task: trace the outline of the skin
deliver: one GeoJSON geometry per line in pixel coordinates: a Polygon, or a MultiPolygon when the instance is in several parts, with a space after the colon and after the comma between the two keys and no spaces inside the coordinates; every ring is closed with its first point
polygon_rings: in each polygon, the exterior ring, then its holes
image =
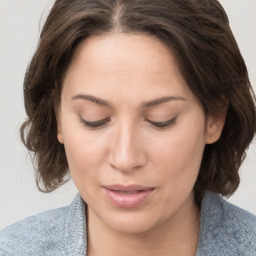
{"type": "Polygon", "coordinates": [[[198,241],[200,212],[195,203],[193,187],[196,181],[205,145],[216,141],[220,136],[224,122],[223,118],[205,117],[203,110],[181,75],[174,57],[169,49],[156,39],[143,35],[113,34],[93,36],[85,40],[77,49],[64,80],[60,106],[57,114],[59,142],[64,144],[72,178],[81,195],[88,205],[88,255],[195,255],[198,241]],[[137,207],[125,209],[113,205],[107,198],[102,186],[118,184],[126,185],[135,184],[155,188],[147,200],[137,207]],[[81,119],[91,122],[106,119],[106,123],[97,129],[86,126],[81,119]],[[167,128],[158,128],[150,122],[164,122],[171,119],[175,121],[167,128]],[[172,97],[171,100],[156,104],[145,104],[164,97],[172,97]],[[92,96],[105,101],[105,105],[92,101],[92,96]]]}

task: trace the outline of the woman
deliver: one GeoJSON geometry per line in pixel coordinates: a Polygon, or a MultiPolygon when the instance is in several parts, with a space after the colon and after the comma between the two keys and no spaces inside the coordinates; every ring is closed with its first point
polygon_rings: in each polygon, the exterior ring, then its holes
{"type": "Polygon", "coordinates": [[[79,192],[70,206],[54,210],[31,217],[7,228],[0,233],[0,255],[198,255],[256,255],[256,217],[249,213],[224,201],[219,195],[228,196],[235,192],[239,184],[238,170],[245,156],[245,151],[255,135],[255,102],[246,67],[228,23],[228,18],[219,3],[214,0],[203,1],[189,0],[184,1],[148,0],[125,1],[121,0],[78,0],[72,1],[58,0],[54,4],[42,31],[38,48],[27,71],[24,83],[25,104],[28,120],[21,126],[21,137],[27,148],[34,153],[37,165],[37,183],[40,189],[49,192],[64,184],[70,174],[79,192]]]}

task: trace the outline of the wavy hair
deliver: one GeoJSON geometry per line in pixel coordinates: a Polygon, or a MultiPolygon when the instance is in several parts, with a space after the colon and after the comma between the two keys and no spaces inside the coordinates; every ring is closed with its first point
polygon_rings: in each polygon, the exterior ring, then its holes
{"type": "Polygon", "coordinates": [[[255,135],[255,99],[248,76],[247,69],[229,25],[229,20],[223,8],[217,0],[74,0],[57,0],[54,4],[42,30],[38,47],[25,74],[24,87],[25,108],[28,118],[22,125],[20,130],[22,141],[33,155],[36,171],[36,178],[38,187],[41,191],[50,192],[66,182],[69,178],[68,165],[63,145],[57,141],[57,126],[55,110],[60,102],[63,78],[78,45],[92,35],[110,33],[132,33],[148,35],[158,39],[170,49],[175,56],[181,72],[189,87],[201,104],[207,116],[222,114],[228,105],[226,120],[220,139],[215,144],[206,145],[198,177],[195,186],[197,198],[201,198],[207,189],[225,196],[231,195],[237,188],[240,180],[238,171],[246,155],[246,150],[255,135]]]}

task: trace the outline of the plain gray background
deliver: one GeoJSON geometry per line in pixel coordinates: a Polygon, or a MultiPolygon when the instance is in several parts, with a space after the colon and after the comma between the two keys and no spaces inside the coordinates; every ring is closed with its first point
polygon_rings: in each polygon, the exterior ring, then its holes
{"type": "MultiPolygon", "coordinates": [[[[0,123],[0,213],[0,229],[1,229],[12,223],[34,214],[54,208],[66,205],[70,203],[77,192],[72,182],[70,182],[59,189],[49,194],[39,193],[34,182],[34,173],[30,158],[25,148],[20,141],[19,136],[19,127],[26,117],[23,105],[23,80],[25,71],[35,49],[39,35],[40,28],[46,17],[53,2],[52,0],[0,0],[0,123]]],[[[231,26],[246,62],[254,89],[256,90],[256,1],[254,0],[221,0],[230,20],[231,26]]],[[[229,200],[237,205],[246,209],[256,214],[256,144],[255,140],[248,152],[248,156],[241,169],[241,184],[238,190],[229,200]]]]}

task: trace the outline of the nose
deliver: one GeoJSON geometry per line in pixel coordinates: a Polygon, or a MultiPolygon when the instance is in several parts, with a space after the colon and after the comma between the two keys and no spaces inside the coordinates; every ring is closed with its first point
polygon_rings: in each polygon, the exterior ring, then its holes
{"type": "Polygon", "coordinates": [[[131,126],[125,125],[120,127],[114,131],[111,140],[109,159],[108,158],[109,163],[113,168],[123,172],[130,172],[136,169],[138,169],[146,165],[148,158],[146,153],[143,149],[143,140],[140,135],[138,131],[131,126]]]}

